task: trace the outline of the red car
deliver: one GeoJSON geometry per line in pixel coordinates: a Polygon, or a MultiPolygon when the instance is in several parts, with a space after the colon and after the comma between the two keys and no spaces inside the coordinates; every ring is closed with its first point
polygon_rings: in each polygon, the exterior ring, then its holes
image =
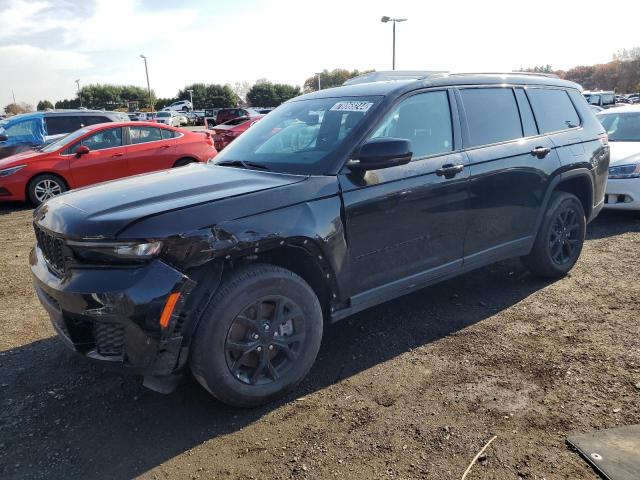
{"type": "Polygon", "coordinates": [[[235,118],[213,128],[214,134],[213,138],[215,147],[217,151],[221,150],[232,142],[236,138],[246,131],[249,127],[265,116],[263,115],[258,115],[256,116],[235,118]]]}
{"type": "Polygon", "coordinates": [[[216,118],[216,125],[220,125],[230,120],[235,119],[241,117],[253,117],[259,115],[257,111],[251,108],[222,108],[217,111],[216,118]]]}
{"type": "Polygon", "coordinates": [[[40,149],[23,152],[0,160],[0,200],[30,201],[36,205],[67,190],[128,176],[181,166],[194,162],[205,162],[217,155],[211,136],[208,132],[194,132],[149,122],[106,123],[89,126],[76,131],[59,140],[40,149]]]}

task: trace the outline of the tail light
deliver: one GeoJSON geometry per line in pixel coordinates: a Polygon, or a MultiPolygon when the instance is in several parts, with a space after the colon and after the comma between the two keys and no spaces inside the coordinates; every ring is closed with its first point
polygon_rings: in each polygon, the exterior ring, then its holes
{"type": "Polygon", "coordinates": [[[606,146],[609,144],[608,139],[608,135],[607,133],[603,133],[598,136],[598,138],[602,146],[606,146]]]}

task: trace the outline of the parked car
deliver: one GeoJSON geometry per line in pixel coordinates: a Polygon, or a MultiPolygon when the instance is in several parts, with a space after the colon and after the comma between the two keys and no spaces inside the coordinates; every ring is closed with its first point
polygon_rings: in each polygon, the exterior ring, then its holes
{"type": "Polygon", "coordinates": [[[47,144],[63,136],[86,126],[107,122],[120,122],[129,120],[127,114],[118,112],[111,112],[82,109],[76,110],[55,110],[43,112],[42,111],[16,115],[0,121],[0,159],[24,151],[47,144]]]}
{"type": "Polygon", "coordinates": [[[218,152],[228,145],[239,136],[245,132],[248,128],[265,116],[263,115],[259,115],[254,117],[239,117],[228,121],[223,124],[215,126],[213,138],[215,147],[218,152]]]}
{"type": "Polygon", "coordinates": [[[416,80],[370,82],[323,90],[294,98],[272,111],[223,150],[212,163],[121,180],[51,199],[33,213],[37,244],[29,259],[38,296],[64,343],[87,357],[141,372],[148,387],[166,392],[175,387],[178,373],[190,368],[198,382],[222,402],[241,407],[269,402],[296,386],[311,368],[321,343],[324,321],[335,321],[426,286],[504,259],[520,256],[533,274],[557,279],[571,270],[580,255],[587,225],[602,208],[609,161],[607,134],[581,95],[578,84],[543,76],[508,74],[450,74],[416,80]]]}
{"type": "Polygon", "coordinates": [[[259,114],[256,110],[248,108],[222,108],[217,111],[215,123],[219,125],[224,123],[235,118],[242,117],[251,117],[259,115],[259,114]]]}
{"type": "Polygon", "coordinates": [[[193,110],[193,106],[191,102],[187,100],[182,100],[174,102],[168,106],[163,108],[162,111],[189,111],[193,110]]]}
{"type": "Polygon", "coordinates": [[[596,114],[604,110],[605,109],[601,107],[596,105],[591,105],[589,106],[593,113],[594,112],[596,114]]]}
{"type": "Polygon", "coordinates": [[[612,91],[584,91],[583,95],[589,104],[599,106],[605,109],[615,107],[616,103],[615,93],[612,91]]]}
{"type": "Polygon", "coordinates": [[[139,112],[130,112],[132,113],[128,113],[128,116],[131,121],[140,121],[139,112]]]}
{"type": "Polygon", "coordinates": [[[205,124],[205,111],[201,110],[197,110],[199,111],[195,111],[191,112],[192,117],[191,118],[193,125],[198,126],[204,126],[205,124]]]}
{"type": "Polygon", "coordinates": [[[154,120],[159,123],[177,127],[181,126],[181,117],[174,111],[161,111],[157,112],[154,120]]]}
{"type": "Polygon", "coordinates": [[[39,150],[29,150],[0,160],[0,200],[29,201],[37,205],[52,197],[71,189],[132,175],[181,166],[195,162],[205,162],[217,155],[209,132],[192,132],[147,122],[125,123],[116,122],[85,127],[39,150]]]}
{"type": "Polygon", "coordinates": [[[178,126],[185,126],[189,124],[189,119],[187,115],[188,114],[177,113],[176,116],[178,120],[178,126]]]}
{"type": "Polygon", "coordinates": [[[598,118],[607,132],[611,146],[611,156],[604,208],[611,209],[640,210],[640,105],[630,105],[628,106],[609,109],[598,114],[598,118]]]}

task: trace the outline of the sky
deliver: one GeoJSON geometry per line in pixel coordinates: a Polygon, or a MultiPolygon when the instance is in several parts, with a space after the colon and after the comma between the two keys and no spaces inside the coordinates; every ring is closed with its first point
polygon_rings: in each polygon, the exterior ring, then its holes
{"type": "Polygon", "coordinates": [[[633,2],[614,0],[608,2],[543,0],[532,2],[482,0],[435,2],[424,0],[314,0],[0,0],[0,108],[16,99],[34,105],[41,99],[53,101],[74,97],[78,78],[81,84],[104,83],[147,85],[141,53],[147,56],[151,87],[159,97],[173,97],[181,87],[194,82],[231,84],[262,79],[302,86],[306,78],[321,70],[334,68],[390,70],[392,55],[392,25],[380,22],[382,15],[409,19],[396,25],[396,68],[405,70],[504,71],[545,64],[564,70],[573,66],[608,62],[615,51],[640,45],[636,15],[616,14],[630,9],[633,2]],[[614,14],[615,21],[603,20],[614,14]]]}

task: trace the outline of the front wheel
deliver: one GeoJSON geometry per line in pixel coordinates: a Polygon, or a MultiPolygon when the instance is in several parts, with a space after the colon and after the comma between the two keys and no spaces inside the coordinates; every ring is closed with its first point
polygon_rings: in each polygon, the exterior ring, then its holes
{"type": "Polygon", "coordinates": [[[197,381],[219,400],[233,406],[247,407],[261,405],[284,395],[298,384],[306,375],[315,361],[322,337],[323,321],[321,306],[315,293],[304,280],[292,272],[272,265],[258,264],[237,270],[224,280],[204,314],[195,336],[191,361],[191,369],[197,381]]]}
{"type": "Polygon", "coordinates": [[[586,221],[584,209],[581,202],[575,195],[565,192],[554,192],[550,200],[532,250],[530,254],[522,258],[523,262],[531,272],[538,276],[550,278],[558,278],[563,276],[571,270],[579,258],[584,242],[586,231],[586,221]]]}
{"type": "Polygon", "coordinates": [[[48,174],[47,174],[37,176],[30,181],[27,187],[27,194],[31,202],[36,206],[53,197],[64,193],[67,189],[66,183],[59,176],[48,174]]]}

